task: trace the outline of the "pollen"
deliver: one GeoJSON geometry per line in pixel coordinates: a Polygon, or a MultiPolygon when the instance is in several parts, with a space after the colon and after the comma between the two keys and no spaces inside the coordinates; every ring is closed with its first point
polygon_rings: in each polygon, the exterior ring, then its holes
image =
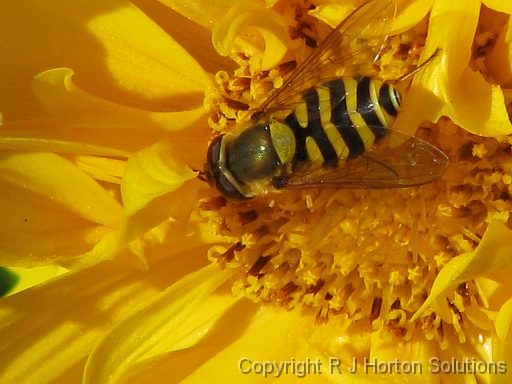
{"type": "MultiPolygon", "coordinates": [[[[341,329],[357,328],[399,335],[407,340],[420,331],[425,339],[437,341],[444,349],[454,340],[464,341],[469,323],[476,327],[470,314],[484,303],[474,282],[470,281],[447,293],[445,312],[427,312],[415,321],[409,321],[428,296],[439,270],[457,255],[475,250],[492,218],[510,223],[509,213],[512,209],[512,137],[488,138],[472,135],[445,118],[436,123],[424,122],[415,135],[445,151],[451,163],[440,178],[423,186],[390,190],[337,190],[323,189],[270,191],[247,202],[232,202],[213,194],[201,201],[195,218],[223,237],[208,251],[208,258],[222,268],[233,269],[232,292],[258,302],[311,316],[318,324],[332,322],[341,329]]],[[[276,84],[280,84],[293,65],[260,73],[248,59],[233,76],[218,73],[219,99],[209,104],[212,130],[227,132],[248,117],[248,108],[230,109],[232,98],[245,106],[256,106],[267,98],[276,84]]],[[[385,78],[397,79],[415,67],[425,37],[412,32],[391,38],[380,59],[378,72],[385,78]]]]}

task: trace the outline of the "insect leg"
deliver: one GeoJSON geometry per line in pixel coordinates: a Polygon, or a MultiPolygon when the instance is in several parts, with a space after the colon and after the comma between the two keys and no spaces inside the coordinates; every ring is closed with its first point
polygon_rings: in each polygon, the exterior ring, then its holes
{"type": "Polygon", "coordinates": [[[419,71],[426,65],[429,63],[438,56],[442,49],[438,48],[434,51],[434,52],[427,60],[422,63],[418,65],[408,73],[405,74],[393,81],[394,84],[399,83],[407,79],[415,74],[419,71]]]}

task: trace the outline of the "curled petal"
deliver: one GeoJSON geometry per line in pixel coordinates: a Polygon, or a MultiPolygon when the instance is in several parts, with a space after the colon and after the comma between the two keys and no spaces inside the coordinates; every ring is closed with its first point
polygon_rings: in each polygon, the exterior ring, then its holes
{"type": "Polygon", "coordinates": [[[507,26],[502,28],[492,48],[488,53],[486,59],[486,64],[495,82],[509,88],[512,84],[512,45],[511,47],[512,39],[512,20],[509,19],[507,26]]]}
{"type": "Polygon", "coordinates": [[[436,121],[442,116],[447,116],[456,124],[473,133],[484,136],[498,136],[512,133],[512,127],[506,110],[503,92],[499,86],[491,84],[479,73],[473,71],[468,65],[477,25],[481,2],[473,0],[464,3],[439,1],[434,2],[429,21],[429,28],[423,60],[427,59],[435,50],[440,49],[439,54],[430,65],[425,66],[416,76],[403,106],[403,112],[397,119],[396,126],[403,130],[414,129],[424,120],[436,121]]]}
{"type": "Polygon", "coordinates": [[[417,0],[410,2],[404,2],[403,7],[399,1],[398,6],[398,14],[396,18],[393,22],[392,29],[392,34],[400,33],[412,28],[420,22],[428,13],[431,10],[434,0],[417,0]]]}
{"type": "Polygon", "coordinates": [[[1,97],[7,104],[1,108],[9,120],[36,116],[41,113],[29,91],[29,82],[34,75],[46,69],[66,66],[74,69],[77,74],[76,83],[90,94],[123,104],[155,111],[182,110],[181,106],[187,104],[187,110],[201,107],[204,89],[210,86],[210,79],[194,59],[154,22],[130,2],[122,0],[111,2],[96,0],[69,3],[61,0],[50,0],[43,2],[35,0],[20,2],[4,2],[0,16],[1,31],[0,36],[0,57],[9,58],[10,65],[5,65],[0,68],[2,82],[1,97]]]}
{"type": "Polygon", "coordinates": [[[197,174],[186,165],[176,160],[173,156],[173,147],[168,141],[161,141],[139,152],[128,161],[126,170],[121,187],[125,213],[125,221],[123,227],[122,243],[126,244],[162,222],[172,218],[183,221],[187,221],[193,205],[197,199],[197,189],[183,187],[184,183],[196,178],[197,174]]]}
{"type": "Polygon", "coordinates": [[[121,128],[144,129],[153,128],[165,130],[179,130],[191,125],[204,115],[204,110],[201,106],[187,111],[187,104],[181,105],[182,110],[174,112],[156,112],[127,107],[89,94],[75,85],[72,79],[74,74],[73,70],[66,68],[56,68],[41,73],[36,76],[32,85],[33,91],[39,101],[49,115],[57,118],[64,119],[70,124],[77,125],[81,127],[110,128],[121,128]]]}
{"type": "MultiPolygon", "coordinates": [[[[196,186],[191,187],[187,184],[176,190],[161,196],[156,197],[145,206],[130,216],[126,217],[122,229],[120,243],[123,245],[127,244],[143,235],[152,238],[164,238],[169,235],[168,228],[159,226],[176,220],[183,225],[187,224],[190,218],[190,214],[195,204],[199,198],[196,186]],[[147,232],[151,230],[151,233],[147,232]]],[[[146,243],[146,239],[140,239],[144,245],[146,243]]],[[[131,243],[130,246],[138,246],[131,243]]],[[[141,255],[145,252],[139,252],[141,255]]],[[[177,246],[177,243],[172,245],[177,246]]]]}
{"type": "Polygon", "coordinates": [[[453,259],[445,265],[438,275],[431,290],[430,294],[422,306],[412,318],[413,321],[420,317],[423,312],[448,288],[489,273],[503,270],[510,271],[512,268],[512,244],[510,244],[510,240],[512,232],[503,222],[494,219],[490,223],[480,243],[474,252],[463,254],[453,259]]]}
{"type": "Polygon", "coordinates": [[[139,152],[128,161],[126,170],[122,185],[122,193],[124,206],[126,215],[130,216],[147,205],[153,199],[176,190],[186,181],[190,180],[196,177],[197,173],[191,170],[183,164],[177,163],[172,157],[172,148],[166,141],[161,141],[146,149],[139,152]]]}
{"type": "Polygon", "coordinates": [[[250,50],[254,50],[250,43],[239,36],[245,28],[249,26],[256,27],[262,35],[265,41],[265,47],[262,54],[261,65],[262,70],[270,69],[279,63],[286,52],[289,42],[289,38],[286,27],[281,17],[271,10],[262,9],[257,7],[247,10],[247,8],[240,5],[236,5],[222,18],[214,28],[212,37],[214,45],[219,54],[225,56],[229,55],[231,51],[236,38],[238,38],[237,43],[241,45],[243,49],[250,50]]]}

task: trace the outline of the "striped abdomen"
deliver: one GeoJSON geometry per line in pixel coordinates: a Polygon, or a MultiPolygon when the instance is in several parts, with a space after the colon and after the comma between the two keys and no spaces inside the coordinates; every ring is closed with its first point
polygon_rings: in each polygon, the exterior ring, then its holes
{"type": "Polygon", "coordinates": [[[293,169],[309,161],[323,160],[323,167],[336,167],[341,159],[351,159],[362,155],[386,135],[386,128],[392,124],[398,112],[400,105],[400,95],[392,85],[374,78],[363,77],[359,78],[337,78],[310,89],[305,92],[301,101],[290,115],[285,119],[285,123],[292,129],[296,139],[296,150],[293,160],[293,169]]]}

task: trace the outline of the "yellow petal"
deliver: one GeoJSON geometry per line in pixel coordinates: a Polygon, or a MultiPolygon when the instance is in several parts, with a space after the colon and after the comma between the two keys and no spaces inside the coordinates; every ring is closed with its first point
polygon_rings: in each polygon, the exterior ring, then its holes
{"type": "Polygon", "coordinates": [[[321,4],[317,7],[309,12],[310,15],[313,16],[329,25],[332,28],[334,28],[352,12],[357,8],[357,5],[344,3],[344,4],[328,4],[321,4]]]}
{"type": "MultiPolygon", "coordinates": [[[[437,356],[437,352],[435,346],[422,340],[413,340],[404,342],[402,338],[389,333],[382,335],[378,332],[373,332],[371,336],[371,351],[368,362],[373,363],[374,359],[380,362],[392,362],[396,359],[402,362],[410,362],[412,367],[415,368],[416,361],[420,363],[421,371],[411,371],[407,376],[407,383],[437,383],[436,379],[438,375],[431,372],[426,368],[430,366],[430,359],[437,356]]],[[[376,376],[380,376],[383,382],[394,383],[402,382],[398,378],[403,376],[397,373],[389,375],[382,374],[370,375],[370,379],[375,380],[376,376]]],[[[369,372],[374,373],[373,368],[370,368],[369,372]]]]}
{"type": "Polygon", "coordinates": [[[431,11],[429,22],[429,32],[427,37],[423,60],[427,59],[437,48],[441,50],[439,56],[416,75],[412,86],[404,102],[403,111],[397,119],[396,125],[400,130],[416,129],[423,120],[437,121],[441,116],[447,116],[456,124],[470,132],[484,136],[498,136],[512,133],[512,127],[505,106],[504,96],[501,87],[488,83],[482,75],[470,69],[468,65],[470,57],[481,5],[479,0],[470,0],[463,2],[451,2],[436,0],[431,11]]]}
{"type": "MultiPolygon", "coordinates": [[[[129,145],[133,133],[124,131],[125,140],[119,140],[119,131],[86,128],[74,129],[65,125],[63,121],[58,121],[52,118],[43,118],[26,121],[5,123],[0,131],[0,149],[41,152],[48,152],[82,154],[87,154],[99,156],[128,157],[134,146],[129,145]]],[[[143,138],[139,138],[138,143],[143,145],[143,138]]]]}
{"type": "Polygon", "coordinates": [[[403,3],[405,2],[398,3],[398,7],[399,7],[397,16],[393,22],[392,29],[392,34],[401,33],[416,26],[427,14],[431,10],[434,0],[413,0],[415,1],[403,3]],[[401,7],[401,3],[403,4],[401,7]]]}
{"type": "Polygon", "coordinates": [[[181,187],[186,182],[196,178],[197,173],[191,170],[187,165],[175,160],[172,145],[166,141],[161,141],[139,152],[128,161],[121,188],[126,217],[123,227],[122,244],[127,243],[164,221],[171,219],[187,220],[193,205],[197,200],[197,189],[181,187]]]}
{"type": "Polygon", "coordinates": [[[113,231],[104,234],[94,247],[93,249],[80,255],[76,258],[67,263],[61,263],[67,268],[73,271],[76,270],[90,267],[106,260],[111,260],[118,256],[120,251],[119,236],[119,231],[113,231]]]}
{"type": "Polygon", "coordinates": [[[128,161],[125,174],[122,185],[122,192],[125,215],[130,216],[147,205],[153,199],[178,189],[185,181],[190,180],[196,177],[197,173],[192,171],[184,164],[177,163],[172,156],[172,146],[165,141],[161,141],[148,148],[139,152],[128,161]]]}
{"type": "Polygon", "coordinates": [[[180,382],[196,369],[239,338],[249,325],[250,319],[259,307],[247,300],[236,300],[229,290],[220,294],[217,290],[213,296],[204,299],[204,304],[195,313],[191,313],[187,321],[180,326],[169,338],[169,342],[162,341],[157,349],[152,350],[160,350],[160,354],[154,356],[146,353],[145,358],[134,364],[123,378],[122,383],[146,383],[166,381],[169,372],[174,372],[173,378],[176,382],[180,382]]]}
{"type": "Polygon", "coordinates": [[[510,333],[512,324],[512,299],[509,299],[500,309],[498,316],[496,320],[496,331],[499,338],[504,341],[511,337],[510,333]]]}
{"type": "Polygon", "coordinates": [[[205,263],[204,252],[195,252],[190,249],[181,254],[169,254],[168,246],[165,262],[148,271],[136,270],[128,257],[120,257],[80,271],[66,274],[44,284],[5,298],[0,301],[0,353],[0,382],[24,384],[57,382],[62,383],[81,383],[86,358],[97,343],[114,327],[125,319],[153,302],[162,290],[186,274],[203,267],[205,263]]]}
{"type": "MultiPolygon", "coordinates": [[[[32,88],[36,97],[44,108],[48,115],[66,120],[68,124],[83,127],[108,128],[117,128],[121,127],[147,131],[149,129],[178,130],[191,125],[203,116],[205,112],[202,106],[187,110],[187,103],[182,104],[176,102],[174,108],[180,109],[175,112],[154,112],[123,106],[91,95],[80,89],[72,82],[74,71],[68,68],[57,68],[40,73],[35,77],[32,88]]],[[[186,95],[183,95],[183,100],[186,100],[186,95]]]]}
{"type": "MultiPolygon", "coordinates": [[[[500,362],[504,362],[509,367],[510,367],[512,352],[512,299],[510,299],[500,309],[496,322],[496,332],[499,339],[493,346],[493,361],[500,362]]],[[[493,384],[504,384],[509,383],[512,378],[512,371],[507,368],[506,372],[496,375],[492,375],[490,383],[493,384]]]]}
{"type": "MultiPolygon", "coordinates": [[[[222,335],[231,333],[231,329],[237,333],[246,328],[243,333],[239,335],[238,339],[221,349],[214,355],[208,354],[208,349],[203,350],[202,364],[197,364],[201,358],[191,362],[182,373],[183,383],[192,383],[205,382],[212,383],[235,382],[259,383],[265,380],[264,375],[251,372],[253,362],[275,361],[279,362],[293,358],[300,360],[308,356],[314,360],[316,355],[314,350],[306,350],[306,346],[297,330],[297,325],[302,320],[295,314],[283,313],[270,309],[262,309],[252,320],[249,327],[246,321],[239,322],[234,319],[230,322],[219,325],[219,329],[213,329],[217,335],[209,340],[211,344],[222,344],[222,335]],[[216,371],[216,375],[211,375],[212,371],[216,371]],[[241,371],[250,372],[245,374],[241,371]]],[[[297,381],[297,376],[283,374],[276,382],[288,382],[293,379],[297,381]]],[[[275,379],[276,372],[275,370],[265,375],[271,379],[275,379]]],[[[323,375],[316,378],[321,379],[323,375]]],[[[241,315],[241,320],[245,317],[241,315]]]]}
{"type": "MultiPolygon", "coordinates": [[[[385,31],[392,35],[401,33],[417,25],[427,14],[431,8],[434,0],[417,0],[410,2],[400,1],[396,2],[397,12],[396,17],[389,21],[389,31],[385,31]]],[[[333,3],[321,4],[308,13],[323,21],[333,28],[334,28],[359,6],[362,5],[357,1],[346,1],[341,4],[333,3]]],[[[387,2],[390,8],[396,5],[393,3],[387,2]]],[[[384,5],[387,3],[383,0],[384,5]]]]}
{"type": "Polygon", "coordinates": [[[182,105],[186,100],[192,105],[201,106],[204,89],[211,85],[209,78],[193,58],[168,35],[158,27],[137,8],[128,2],[108,12],[102,13],[86,22],[86,28],[99,40],[107,54],[105,58],[106,66],[118,84],[130,92],[134,92],[153,100],[164,98],[165,104],[160,102],[163,109],[169,109],[168,105],[182,105]]]}
{"type": "Polygon", "coordinates": [[[495,0],[482,0],[482,3],[487,7],[496,11],[508,14],[512,14],[512,3],[508,2],[509,1],[495,0]]]}
{"type": "Polygon", "coordinates": [[[155,300],[153,304],[145,310],[139,312],[133,317],[127,319],[111,332],[92,353],[88,361],[85,372],[84,383],[98,384],[105,383],[115,383],[126,370],[160,341],[172,335],[179,326],[186,322],[191,313],[198,308],[207,297],[227,279],[229,272],[221,273],[214,264],[208,266],[185,277],[169,288],[155,300]]]}
{"type": "MultiPolygon", "coordinates": [[[[211,134],[204,119],[200,119],[198,122],[184,130],[177,131],[170,133],[159,130],[149,129],[151,123],[145,126],[130,127],[118,126],[113,120],[111,126],[102,125],[104,122],[87,126],[72,124],[68,121],[60,119],[46,117],[27,121],[5,122],[0,131],[0,149],[64,153],[69,154],[121,158],[128,158],[134,153],[164,138],[171,139],[176,148],[182,148],[185,144],[189,150],[178,153],[173,152],[186,163],[193,164],[197,167],[203,164],[206,150],[205,146],[211,134]]],[[[177,116],[172,113],[165,113],[166,117],[177,116]]],[[[86,120],[90,120],[92,116],[88,115],[86,120]]],[[[102,120],[99,114],[96,119],[102,120]]],[[[103,117],[108,120],[107,116],[103,117]]]]}
{"type": "Polygon", "coordinates": [[[0,202],[4,216],[0,226],[0,230],[4,243],[0,250],[4,262],[10,262],[4,265],[31,266],[51,263],[51,258],[76,256],[89,251],[107,233],[121,226],[122,209],[119,203],[102,187],[70,162],[55,154],[8,151],[3,151],[0,163],[0,173],[2,186],[0,202]],[[31,260],[37,264],[30,264],[31,260]]]}
{"type": "Polygon", "coordinates": [[[3,151],[0,167],[4,180],[10,184],[31,192],[48,198],[84,218],[91,221],[108,226],[114,227],[119,226],[122,212],[120,205],[109,193],[102,188],[93,180],[78,170],[67,161],[58,155],[47,153],[24,153],[3,151]]]}
{"type": "Polygon", "coordinates": [[[286,52],[289,44],[289,36],[285,25],[281,17],[272,10],[264,9],[255,5],[249,8],[245,3],[241,5],[237,4],[217,23],[213,31],[212,39],[215,47],[219,54],[226,56],[230,54],[236,42],[251,56],[261,51],[261,70],[269,69],[278,64],[286,52]],[[240,35],[247,27],[254,27],[258,29],[265,41],[265,47],[258,48],[251,43],[249,39],[241,38],[240,35]]]}
{"type": "MultiPolygon", "coordinates": [[[[190,214],[193,208],[199,199],[198,192],[198,188],[189,187],[188,183],[177,190],[155,198],[144,207],[125,219],[121,233],[120,243],[124,245],[144,235],[150,230],[156,230],[161,224],[176,220],[186,227],[189,224],[190,214]]],[[[156,237],[162,237],[172,235],[164,230],[164,235],[156,237]]],[[[148,236],[153,237],[156,233],[150,234],[148,232],[148,236]]],[[[192,231],[193,227],[188,229],[192,231]]]]}
{"type": "Polygon", "coordinates": [[[113,3],[96,0],[74,3],[61,0],[28,0],[21,2],[4,2],[0,14],[2,29],[0,36],[0,57],[4,58],[0,73],[2,84],[0,99],[6,101],[2,108],[7,120],[29,118],[40,115],[41,111],[30,93],[30,82],[36,74],[46,69],[66,66],[74,69],[77,75],[77,83],[90,94],[119,103],[155,111],[178,110],[178,106],[188,103],[188,110],[202,106],[203,90],[211,84],[208,76],[190,56],[150,19],[128,1],[121,0],[113,3]]]}
{"type": "Polygon", "coordinates": [[[107,182],[111,184],[120,184],[125,168],[125,162],[124,160],[108,158],[96,156],[74,155],[76,156],[67,155],[65,157],[76,165],[80,169],[93,178],[94,180],[107,182]]]}
{"type": "Polygon", "coordinates": [[[495,82],[501,85],[505,88],[509,88],[512,83],[512,49],[511,45],[512,39],[512,20],[509,19],[507,25],[502,28],[492,47],[486,56],[486,65],[490,74],[495,82]]]}
{"type": "Polygon", "coordinates": [[[512,232],[506,225],[499,221],[493,219],[490,223],[480,243],[474,252],[464,254],[455,258],[445,265],[436,278],[430,293],[422,306],[413,316],[412,321],[416,320],[447,288],[455,286],[463,282],[482,276],[491,272],[505,269],[509,271],[512,269],[512,245],[510,242],[512,232]]]}
{"type": "Polygon", "coordinates": [[[66,272],[67,270],[61,267],[53,265],[48,265],[48,266],[32,268],[21,268],[11,267],[7,269],[18,277],[18,280],[13,288],[13,290],[9,292],[10,295],[14,294],[26,289],[40,284],[66,272]]]}
{"type": "Polygon", "coordinates": [[[227,11],[225,8],[226,4],[219,4],[218,2],[206,1],[189,1],[177,0],[149,2],[144,0],[134,0],[133,3],[155,22],[196,60],[207,73],[213,75],[219,71],[224,70],[236,70],[236,65],[231,59],[220,56],[215,50],[211,42],[211,31],[213,27],[213,22],[220,19],[227,11]]]}
{"type": "Polygon", "coordinates": [[[114,229],[90,222],[63,207],[44,198],[14,187],[2,185],[2,189],[9,189],[0,193],[0,208],[5,215],[0,226],[0,235],[4,241],[0,249],[0,264],[5,265],[16,266],[29,268],[37,266],[52,264],[66,265],[75,258],[89,251],[114,229]]]}
{"type": "Polygon", "coordinates": [[[196,0],[189,1],[179,0],[158,0],[162,3],[189,19],[206,28],[212,29],[214,24],[224,16],[227,6],[232,6],[236,4],[236,1],[222,0],[224,1],[196,0]]]}

